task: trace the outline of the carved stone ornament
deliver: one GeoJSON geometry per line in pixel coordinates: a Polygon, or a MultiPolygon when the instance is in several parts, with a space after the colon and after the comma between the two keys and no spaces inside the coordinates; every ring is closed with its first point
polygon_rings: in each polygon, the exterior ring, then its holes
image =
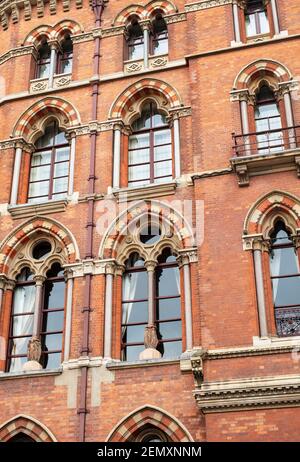
{"type": "Polygon", "coordinates": [[[23,365],[23,371],[27,371],[28,372],[42,369],[40,362],[42,348],[41,350],[41,344],[40,340],[37,336],[33,336],[29,341],[28,343],[27,352],[27,357],[28,361],[23,365]]]}
{"type": "Polygon", "coordinates": [[[198,349],[196,350],[195,350],[191,357],[191,362],[192,370],[196,384],[199,386],[201,385],[204,379],[203,370],[203,361],[206,357],[207,355],[207,351],[203,349],[198,349]]]}
{"type": "Polygon", "coordinates": [[[156,327],[153,325],[149,325],[145,327],[144,340],[145,349],[146,348],[151,348],[156,349],[158,344],[158,340],[157,336],[156,327]]]}

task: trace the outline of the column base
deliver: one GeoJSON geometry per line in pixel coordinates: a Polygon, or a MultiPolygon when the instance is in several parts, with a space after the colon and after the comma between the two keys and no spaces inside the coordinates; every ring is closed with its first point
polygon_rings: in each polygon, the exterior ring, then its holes
{"type": "Polygon", "coordinates": [[[161,353],[157,350],[153,348],[147,348],[141,352],[139,356],[139,360],[144,360],[157,359],[161,358],[161,353]]]}
{"type": "Polygon", "coordinates": [[[40,370],[42,369],[42,365],[36,361],[32,360],[31,361],[27,361],[23,366],[22,370],[25,371],[31,371],[40,370]]]}

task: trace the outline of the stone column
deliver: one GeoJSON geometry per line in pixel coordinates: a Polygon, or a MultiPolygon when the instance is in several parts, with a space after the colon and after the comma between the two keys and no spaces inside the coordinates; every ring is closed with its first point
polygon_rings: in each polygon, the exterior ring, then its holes
{"type": "Polygon", "coordinates": [[[271,5],[273,19],[274,29],[275,35],[279,35],[280,33],[280,29],[278,16],[276,0],[272,0],[270,1],[271,5]]]}
{"type": "Polygon", "coordinates": [[[105,315],[104,338],[104,358],[109,359],[111,358],[112,340],[112,318],[113,296],[113,285],[115,270],[115,265],[113,262],[106,265],[106,275],[105,298],[105,315]]]}
{"type": "Polygon", "coordinates": [[[144,339],[145,349],[140,353],[139,360],[155,359],[159,359],[161,357],[161,353],[157,349],[158,341],[156,327],[154,321],[154,311],[155,307],[154,290],[154,275],[155,269],[157,262],[149,260],[145,262],[145,266],[147,270],[148,278],[148,324],[145,329],[145,334],[144,339]]]}
{"type": "Polygon", "coordinates": [[[5,276],[1,276],[0,279],[0,318],[1,320],[2,307],[4,292],[4,291],[6,287],[7,282],[7,278],[5,276]]]}
{"type": "Polygon", "coordinates": [[[244,141],[245,149],[244,155],[250,155],[251,153],[250,138],[249,136],[244,136],[249,133],[249,127],[248,110],[249,96],[248,89],[245,93],[244,91],[240,96],[240,105],[241,115],[242,129],[244,137],[244,141]]]}
{"type": "Polygon", "coordinates": [[[75,159],[76,140],[76,136],[75,132],[71,132],[69,136],[70,144],[70,157],[69,176],[68,195],[71,197],[74,191],[74,179],[75,159]]]}
{"type": "Polygon", "coordinates": [[[67,285],[67,289],[66,310],[65,335],[64,348],[64,361],[68,361],[70,354],[71,333],[72,319],[72,307],[73,289],[73,285],[74,281],[73,276],[73,272],[70,268],[65,271],[65,277],[67,285]]]}
{"type": "Polygon", "coordinates": [[[234,27],[235,39],[236,43],[241,43],[240,25],[239,20],[239,8],[237,4],[238,3],[233,3],[233,17],[234,27]]]}
{"type": "Polygon", "coordinates": [[[246,236],[244,239],[244,249],[253,251],[254,270],[255,274],[256,290],[258,311],[260,334],[261,337],[267,337],[268,333],[266,313],[265,299],[264,286],[263,276],[262,259],[262,253],[264,246],[264,240],[262,235],[257,235],[253,236],[246,236]]]}
{"type": "Polygon", "coordinates": [[[179,266],[183,271],[184,291],[185,313],[186,335],[186,350],[192,350],[193,346],[193,342],[192,319],[192,309],[191,290],[190,267],[190,263],[188,255],[181,254],[179,258],[179,266]]]}
{"type": "Polygon", "coordinates": [[[10,203],[11,205],[15,205],[17,204],[18,196],[19,183],[22,158],[22,146],[21,142],[16,144],[15,155],[13,171],[13,175],[11,191],[10,203]]]}
{"type": "MultiPolygon", "coordinates": [[[[292,108],[290,93],[288,89],[285,89],[283,94],[285,110],[286,115],[287,125],[289,127],[293,127],[294,125],[293,115],[292,108]]],[[[296,142],[295,131],[293,128],[289,130],[288,131],[289,146],[291,149],[295,149],[297,147],[296,142]]]]}
{"type": "Polygon", "coordinates": [[[121,154],[121,141],[122,125],[120,124],[115,124],[114,127],[114,138],[113,171],[113,188],[117,188],[116,189],[120,188],[120,176],[121,154]]]}
{"type": "Polygon", "coordinates": [[[54,74],[56,73],[57,61],[57,55],[58,45],[56,41],[55,42],[49,43],[49,45],[51,49],[50,63],[49,78],[49,89],[53,88],[53,86],[54,74]]]}
{"type": "Polygon", "coordinates": [[[39,332],[41,315],[41,308],[42,296],[43,284],[45,280],[44,276],[37,275],[34,278],[36,284],[35,303],[34,310],[33,331],[33,337],[35,337],[39,336],[39,332]]]}
{"type": "Polygon", "coordinates": [[[181,174],[180,155],[180,128],[179,119],[178,115],[175,115],[173,120],[174,138],[174,152],[175,172],[175,178],[179,178],[181,174]]]}
{"type": "Polygon", "coordinates": [[[149,62],[150,42],[150,22],[148,21],[141,23],[141,26],[143,30],[144,38],[144,67],[146,70],[149,66],[149,62]]]}

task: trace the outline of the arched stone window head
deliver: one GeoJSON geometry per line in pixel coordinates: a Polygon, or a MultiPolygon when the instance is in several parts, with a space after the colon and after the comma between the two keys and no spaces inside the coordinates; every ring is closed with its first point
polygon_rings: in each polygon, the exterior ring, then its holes
{"type": "Polygon", "coordinates": [[[246,0],[245,15],[245,24],[246,34],[247,38],[252,37],[259,35],[270,34],[270,27],[268,13],[266,4],[268,3],[264,0],[246,0]]]}
{"type": "Polygon", "coordinates": [[[144,35],[143,30],[139,23],[139,20],[137,16],[133,16],[127,28],[127,60],[138,60],[143,59],[144,55],[144,35]]]}
{"type": "Polygon", "coordinates": [[[66,34],[63,41],[61,42],[60,46],[60,50],[58,54],[57,65],[56,74],[68,74],[72,73],[73,59],[73,44],[71,38],[69,34],[66,34]]]}
{"type": "Polygon", "coordinates": [[[294,244],[291,234],[283,220],[279,218],[276,222],[273,230],[270,235],[270,268],[272,284],[275,318],[277,333],[279,337],[294,336],[300,336],[300,278],[299,261],[296,248],[294,244]]]}
{"type": "Polygon", "coordinates": [[[172,180],[173,176],[173,163],[172,140],[171,129],[168,123],[166,114],[157,109],[157,104],[153,101],[148,101],[143,104],[140,115],[131,125],[132,134],[129,137],[128,160],[128,186],[131,187],[143,186],[151,183],[164,183],[172,180]]]}
{"type": "Polygon", "coordinates": [[[167,25],[163,17],[162,12],[158,11],[154,16],[154,19],[152,23],[151,50],[151,54],[155,55],[168,54],[168,30],[167,25]]]}
{"type": "Polygon", "coordinates": [[[260,87],[256,94],[255,101],[255,130],[257,133],[257,152],[261,154],[282,151],[284,148],[284,139],[282,130],[282,121],[278,101],[277,101],[273,90],[264,82],[260,87]]]}
{"type": "Polygon", "coordinates": [[[50,74],[51,51],[51,49],[46,39],[43,39],[40,47],[38,51],[38,55],[36,67],[36,78],[49,78],[50,74]]]}
{"type": "Polygon", "coordinates": [[[152,443],[169,442],[168,437],[163,431],[152,425],[148,424],[133,434],[129,441],[132,442],[152,443]]]}
{"type": "Polygon", "coordinates": [[[47,201],[53,199],[57,200],[66,197],[68,193],[69,173],[70,151],[70,146],[63,130],[60,129],[57,120],[53,120],[46,125],[44,130],[44,134],[35,141],[35,150],[31,158],[28,193],[28,202],[31,203],[47,201]]]}

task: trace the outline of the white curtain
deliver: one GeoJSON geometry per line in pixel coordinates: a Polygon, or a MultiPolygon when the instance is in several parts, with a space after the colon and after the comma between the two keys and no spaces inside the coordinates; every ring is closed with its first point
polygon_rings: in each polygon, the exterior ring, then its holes
{"type": "MultiPolygon", "coordinates": [[[[123,277],[123,300],[134,300],[136,292],[139,272],[134,272],[132,273],[125,273],[123,277]]],[[[133,303],[126,303],[126,310],[123,304],[122,324],[127,324],[129,321],[131,313],[133,306],[133,303]]],[[[126,332],[127,327],[123,325],[122,332],[122,336],[124,336],[126,332]]]]}
{"type": "Polygon", "coordinates": [[[175,275],[175,279],[178,292],[179,296],[180,294],[180,272],[178,267],[174,268],[175,272],[174,270],[175,275]]]}
{"type": "MultiPolygon", "coordinates": [[[[278,276],[280,271],[280,266],[282,254],[282,249],[278,248],[280,249],[276,249],[276,252],[274,252],[271,258],[271,275],[278,276]]],[[[276,306],[276,302],[277,294],[278,290],[279,278],[275,278],[277,279],[272,279],[273,293],[274,303],[276,306]]]]}
{"type": "MultiPolygon", "coordinates": [[[[24,286],[22,287],[16,287],[14,292],[13,307],[13,314],[19,314],[27,312],[34,312],[36,286],[24,286]]],[[[32,334],[34,314],[30,315],[20,316],[15,316],[13,322],[13,336],[32,334]]],[[[30,337],[26,337],[24,338],[17,338],[13,340],[13,347],[11,353],[12,355],[21,354],[25,347],[30,337]]],[[[12,358],[10,368],[10,372],[13,372],[22,370],[22,358],[12,358]]]]}

